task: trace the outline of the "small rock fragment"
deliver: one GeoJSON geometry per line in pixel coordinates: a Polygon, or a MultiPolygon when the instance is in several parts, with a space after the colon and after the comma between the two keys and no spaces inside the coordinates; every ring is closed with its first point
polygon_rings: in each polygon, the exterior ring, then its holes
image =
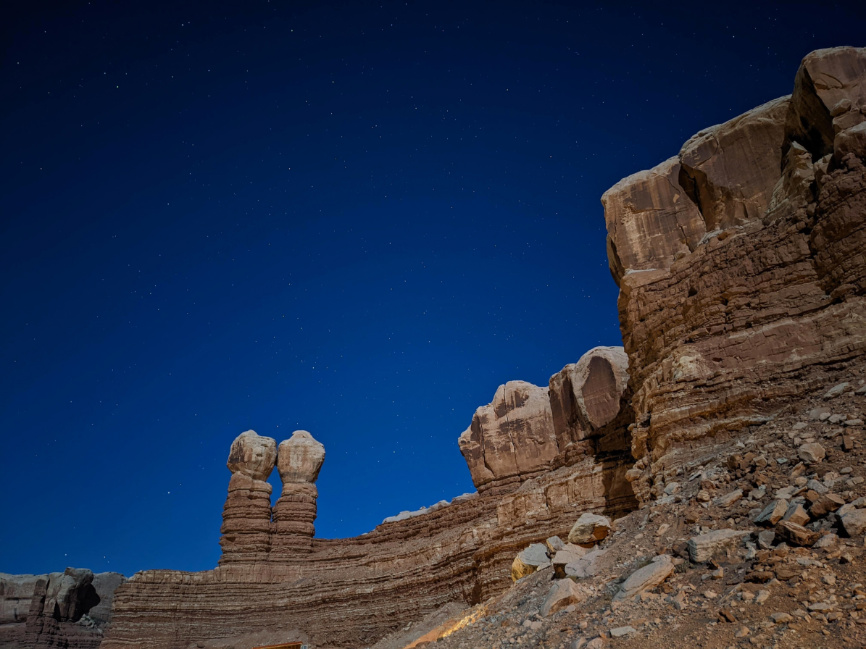
{"type": "Polygon", "coordinates": [[[743,537],[750,534],[740,530],[726,529],[721,530],[715,530],[708,533],[693,537],[688,542],[688,549],[691,561],[695,563],[703,563],[710,560],[716,553],[726,552],[727,550],[740,544],[743,537]]]}
{"type": "Polygon", "coordinates": [[[774,525],[782,519],[788,508],[788,501],[784,499],[777,499],[772,501],[753,519],[756,524],[774,525]]]}
{"type": "Polygon", "coordinates": [[[815,442],[812,442],[801,445],[798,450],[798,455],[802,461],[808,464],[813,464],[821,462],[825,458],[826,454],[825,449],[819,444],[815,442]]]}

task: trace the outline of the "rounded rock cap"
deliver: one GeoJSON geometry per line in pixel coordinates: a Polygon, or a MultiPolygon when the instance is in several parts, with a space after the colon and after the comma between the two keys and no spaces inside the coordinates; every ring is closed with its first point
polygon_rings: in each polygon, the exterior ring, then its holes
{"type": "Polygon", "coordinates": [[[248,430],[238,436],[232,443],[226,465],[233,474],[240,473],[261,481],[265,481],[271,473],[276,463],[277,453],[276,441],[272,438],[260,436],[253,430],[248,430]]]}
{"type": "Polygon", "coordinates": [[[277,455],[277,465],[282,481],[288,483],[315,482],[325,459],[325,450],[323,445],[315,439],[308,431],[299,430],[294,432],[291,438],[280,443],[277,455]]]}

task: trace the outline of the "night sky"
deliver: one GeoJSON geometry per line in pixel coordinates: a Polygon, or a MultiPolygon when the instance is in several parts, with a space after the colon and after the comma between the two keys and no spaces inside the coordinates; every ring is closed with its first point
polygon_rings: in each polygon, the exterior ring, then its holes
{"type": "Polygon", "coordinates": [[[489,402],[499,384],[517,378],[540,384],[595,345],[620,345],[614,284],[607,267],[601,194],[621,177],[664,161],[692,134],[790,91],[800,58],[817,47],[863,45],[864,21],[855,3],[638,4],[580,10],[577,3],[162,2],[7,2],[0,17],[0,364],[0,571],[41,573],[73,566],[126,573],[153,568],[201,570],[216,566],[229,443],[245,429],[282,440],[299,428],[309,430],[328,451],[319,479],[317,536],[335,538],[368,532],[385,517],[474,490],[456,442],[477,407],[489,402]]]}

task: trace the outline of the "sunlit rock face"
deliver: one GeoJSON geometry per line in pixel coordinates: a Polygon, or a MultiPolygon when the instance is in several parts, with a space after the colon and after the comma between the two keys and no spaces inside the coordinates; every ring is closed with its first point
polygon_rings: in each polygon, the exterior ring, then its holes
{"type": "Polygon", "coordinates": [[[290,439],[281,442],[278,448],[277,466],[283,483],[281,496],[274,507],[273,514],[274,523],[271,544],[271,560],[298,552],[310,552],[315,531],[314,521],[317,515],[317,503],[318,491],[314,483],[317,478],[325,458],[324,446],[313,438],[308,431],[295,431],[290,439]]]}
{"type": "Polygon", "coordinates": [[[666,455],[687,441],[765,421],[790,397],[822,384],[822,374],[863,357],[866,346],[866,258],[865,132],[860,136],[866,116],[866,49],[836,48],[808,54],[797,73],[792,97],[775,100],[689,139],[677,157],[620,181],[603,196],[611,271],[620,287],[619,310],[624,346],[629,358],[630,389],[637,422],[631,441],[637,469],[631,473],[640,496],[649,498],[654,462],[661,468],[666,455]]]}
{"type": "Polygon", "coordinates": [[[256,561],[266,560],[270,551],[271,513],[271,485],[266,481],[273,470],[277,460],[277,448],[275,439],[261,436],[251,430],[240,434],[231,445],[227,465],[232,474],[229,482],[228,493],[223,512],[222,536],[220,542],[223,552],[220,563],[229,563],[233,561],[256,561]]]}

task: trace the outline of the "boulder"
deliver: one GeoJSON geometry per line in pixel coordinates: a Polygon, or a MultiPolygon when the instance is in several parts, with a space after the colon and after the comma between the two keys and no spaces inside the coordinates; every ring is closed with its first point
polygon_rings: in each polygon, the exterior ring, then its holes
{"type": "Polygon", "coordinates": [[[813,464],[821,462],[824,458],[826,454],[825,450],[821,444],[813,442],[801,445],[798,450],[798,455],[801,460],[807,464],[813,464]]]}
{"type": "Polygon", "coordinates": [[[572,604],[578,604],[586,600],[590,594],[586,589],[580,586],[570,579],[563,579],[554,582],[551,587],[540,608],[540,614],[545,617],[550,615],[572,604]]]}
{"type": "Polygon", "coordinates": [[[601,561],[606,553],[604,550],[593,550],[577,560],[566,565],[564,571],[567,577],[578,579],[583,579],[595,576],[601,570],[601,561]]]}
{"type": "Polygon", "coordinates": [[[513,581],[517,581],[522,578],[540,569],[549,566],[550,562],[545,545],[538,543],[529,546],[518,554],[513,561],[511,568],[511,576],[513,581]]]}
{"type": "Polygon", "coordinates": [[[768,504],[753,520],[757,524],[762,524],[772,526],[779,522],[784,516],[788,509],[789,505],[788,501],[784,499],[775,499],[768,504]]]}
{"type": "Polygon", "coordinates": [[[279,444],[277,456],[277,467],[283,484],[290,483],[312,483],[316,481],[325,458],[325,450],[323,445],[319,442],[307,431],[298,430],[293,433],[291,438],[283,441],[279,444]]]}
{"type": "Polygon", "coordinates": [[[650,563],[635,571],[622,583],[614,597],[614,601],[619,601],[631,598],[659,585],[674,573],[675,567],[670,555],[658,555],[650,563]]]}
{"type": "Polygon", "coordinates": [[[551,561],[554,569],[554,573],[557,578],[562,578],[566,577],[565,569],[566,565],[575,562],[587,554],[587,549],[580,546],[568,543],[563,548],[556,552],[551,561]]]}
{"type": "Polygon", "coordinates": [[[866,509],[853,509],[843,514],[840,518],[841,525],[848,537],[861,536],[866,530],[866,509]]]}
{"type": "Polygon", "coordinates": [[[239,473],[260,481],[266,481],[275,466],[277,455],[276,441],[272,438],[260,436],[253,430],[248,430],[238,436],[231,445],[227,465],[232,474],[239,473]]]}
{"type": "Polygon", "coordinates": [[[776,529],[777,536],[788,543],[790,545],[810,547],[823,535],[819,532],[814,532],[798,524],[784,520],[777,524],[776,529]]]}
{"type": "Polygon", "coordinates": [[[602,540],[608,536],[611,530],[612,524],[609,518],[605,516],[589,513],[583,513],[575,523],[569,533],[568,539],[569,543],[583,545],[592,545],[602,540]]]}
{"type": "Polygon", "coordinates": [[[743,537],[747,536],[751,533],[740,530],[722,529],[713,531],[690,538],[687,546],[691,561],[695,563],[705,563],[721,553],[727,553],[730,549],[741,546],[743,537]]]}

